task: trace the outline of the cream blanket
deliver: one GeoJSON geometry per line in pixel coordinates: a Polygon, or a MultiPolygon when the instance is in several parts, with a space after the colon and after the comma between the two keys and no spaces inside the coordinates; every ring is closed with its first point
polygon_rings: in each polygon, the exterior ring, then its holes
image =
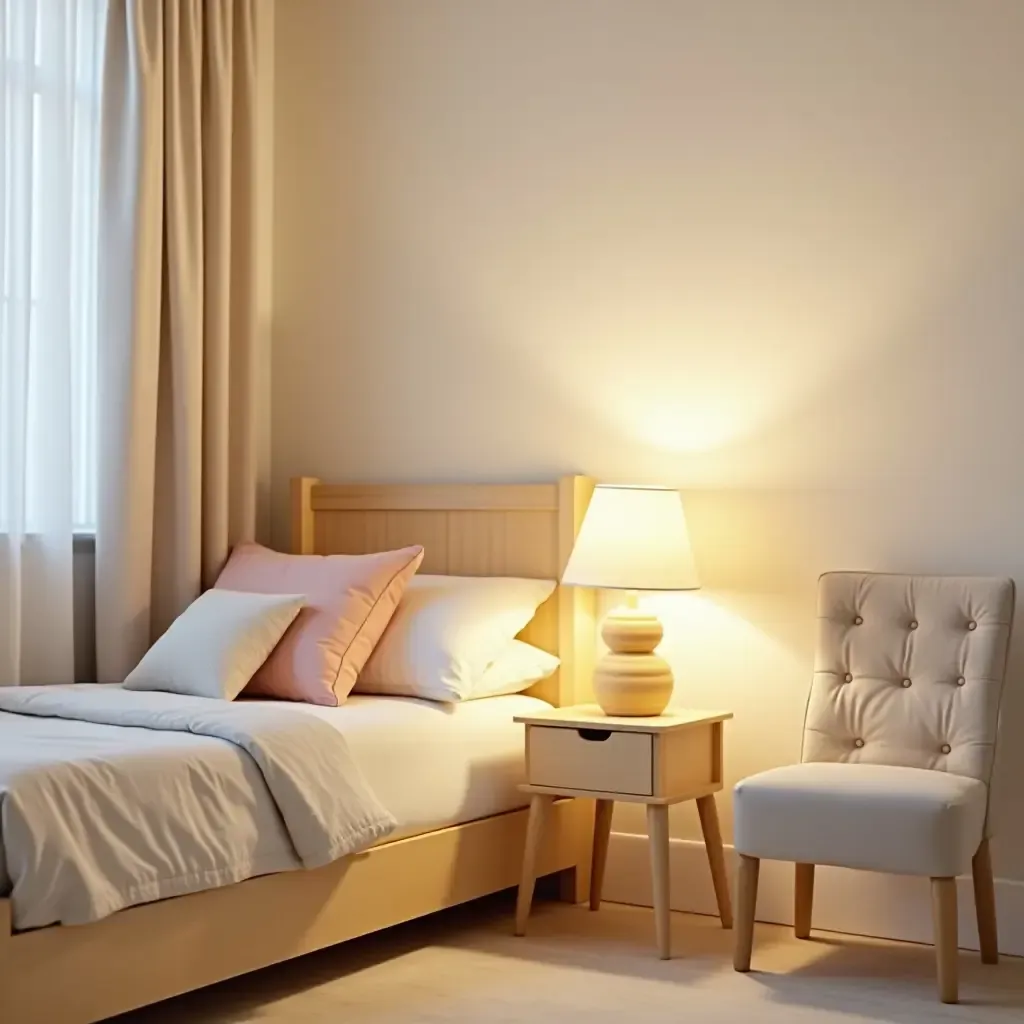
{"type": "Polygon", "coordinates": [[[127,906],[214,887],[282,868],[279,855],[261,857],[261,847],[270,852],[283,829],[295,849],[295,866],[314,868],[372,845],[395,829],[395,820],[369,790],[339,730],[313,717],[282,706],[226,702],[154,692],[128,691],[115,685],[0,689],[0,894],[10,892],[16,928],[92,922],[127,906]]]}

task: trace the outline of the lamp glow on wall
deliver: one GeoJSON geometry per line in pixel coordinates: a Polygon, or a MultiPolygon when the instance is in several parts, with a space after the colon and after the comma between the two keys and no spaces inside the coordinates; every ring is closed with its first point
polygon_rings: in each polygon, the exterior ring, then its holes
{"type": "Polygon", "coordinates": [[[669,702],[673,688],[673,674],[668,662],[653,652],[664,636],[658,617],[639,608],[637,591],[680,591],[700,588],[689,539],[681,497],[677,490],[642,486],[598,485],[595,490],[562,578],[564,584],[626,591],[625,603],[607,615],[600,635],[610,649],[596,665],[593,683],[596,699],[606,714],[621,716],[659,716],[669,702]]]}

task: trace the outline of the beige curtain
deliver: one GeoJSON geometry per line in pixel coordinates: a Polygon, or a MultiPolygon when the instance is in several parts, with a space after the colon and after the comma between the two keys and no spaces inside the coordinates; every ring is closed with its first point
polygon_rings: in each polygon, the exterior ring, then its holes
{"type": "Polygon", "coordinates": [[[254,535],[256,493],[256,327],[255,206],[258,0],[110,0],[106,39],[101,167],[100,259],[99,462],[96,571],[98,672],[100,680],[119,680],[133,667],[151,642],[216,575],[234,542],[254,535]]]}

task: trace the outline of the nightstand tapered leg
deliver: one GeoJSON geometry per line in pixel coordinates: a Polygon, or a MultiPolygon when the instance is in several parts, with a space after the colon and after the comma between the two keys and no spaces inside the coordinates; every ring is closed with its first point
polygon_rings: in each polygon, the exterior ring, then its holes
{"type": "Polygon", "coordinates": [[[648,829],[652,871],[653,896],[656,936],[660,959],[671,959],[670,904],[669,865],[669,829],[667,805],[649,804],[647,808],[648,829]]]}
{"type": "Polygon", "coordinates": [[[517,900],[515,926],[515,935],[524,936],[532,902],[536,876],[536,864],[543,836],[544,825],[548,810],[553,802],[553,796],[534,794],[531,799],[522,867],[522,871],[517,900]]]}
{"type": "Polygon", "coordinates": [[[723,928],[730,929],[734,926],[728,877],[716,803],[714,795],[707,795],[696,800],[719,913],[723,928]]]}
{"type": "Polygon", "coordinates": [[[589,907],[593,911],[597,911],[600,907],[614,804],[612,800],[600,799],[596,801],[589,907]]]}

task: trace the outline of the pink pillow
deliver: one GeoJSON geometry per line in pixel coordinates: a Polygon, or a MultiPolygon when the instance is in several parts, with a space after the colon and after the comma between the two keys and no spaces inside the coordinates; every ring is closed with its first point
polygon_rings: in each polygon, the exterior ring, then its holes
{"type": "Polygon", "coordinates": [[[423,547],[415,546],[393,551],[362,555],[293,555],[280,553],[251,542],[236,546],[214,587],[266,594],[303,594],[306,603],[271,654],[244,689],[244,695],[270,697],[330,706],[341,705],[352,689],[358,675],[391,618],[408,583],[423,560],[423,547]]]}

